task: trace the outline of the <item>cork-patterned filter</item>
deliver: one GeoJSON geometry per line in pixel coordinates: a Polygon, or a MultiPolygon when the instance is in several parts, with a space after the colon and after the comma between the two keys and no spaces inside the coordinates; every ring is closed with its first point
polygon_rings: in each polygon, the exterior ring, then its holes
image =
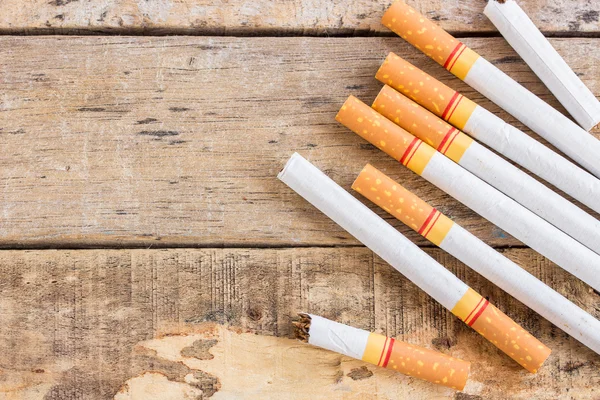
{"type": "Polygon", "coordinates": [[[335,119],[383,151],[394,158],[417,174],[421,174],[435,152],[435,150],[374,110],[366,104],[351,95],[341,108],[335,119]]]}
{"type": "Polygon", "coordinates": [[[453,358],[442,353],[395,340],[382,335],[371,333],[368,339],[366,348],[362,360],[367,362],[402,373],[406,375],[449,387],[456,390],[463,390],[467,380],[470,368],[469,362],[453,358]]]}
{"type": "Polygon", "coordinates": [[[376,204],[433,243],[439,246],[450,230],[454,222],[414,194],[372,166],[366,165],[353,183],[352,188],[376,204]]]}
{"type": "Polygon", "coordinates": [[[463,129],[475,109],[478,105],[442,83],[393,53],[389,53],[376,75],[379,81],[392,87],[459,129],[463,129]]]}
{"type": "Polygon", "coordinates": [[[491,304],[484,298],[470,288],[452,310],[453,313],[521,365],[530,372],[536,373],[550,355],[551,350],[526,331],[511,319],[491,304]]]}
{"type": "Polygon", "coordinates": [[[389,86],[384,85],[372,106],[376,110],[381,114],[412,134],[416,136],[449,158],[458,163],[469,146],[473,143],[473,139],[468,136],[408,98],[402,95],[389,86]]]}
{"type": "Polygon", "coordinates": [[[461,79],[464,79],[477,59],[479,55],[446,32],[434,23],[402,1],[397,1],[387,10],[382,19],[382,23],[387,27],[440,64],[449,71],[461,79]]]}

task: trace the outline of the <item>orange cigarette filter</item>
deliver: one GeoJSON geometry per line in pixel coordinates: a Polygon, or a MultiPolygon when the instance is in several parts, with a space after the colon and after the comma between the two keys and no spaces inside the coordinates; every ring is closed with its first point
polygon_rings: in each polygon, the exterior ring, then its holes
{"type": "Polygon", "coordinates": [[[355,97],[351,95],[344,104],[337,115],[336,120],[344,125],[416,173],[421,174],[435,152],[433,148],[425,144],[419,139],[389,120],[355,97]]]}
{"type": "Polygon", "coordinates": [[[477,104],[401,58],[394,53],[390,53],[376,74],[376,78],[381,82],[390,86],[421,105],[436,115],[462,131],[476,108],[477,104]]]}
{"type": "MultiPolygon", "coordinates": [[[[526,331],[475,291],[470,288],[451,311],[455,315],[470,326],[518,363],[529,371],[535,373],[548,357],[552,351],[526,331]]],[[[414,194],[372,166],[368,164],[361,172],[351,187],[373,202],[435,244],[439,246],[455,223],[414,194]]]]}
{"type": "Polygon", "coordinates": [[[467,381],[471,363],[454,358],[438,352],[393,339],[382,335],[371,333],[362,359],[367,362],[411,376],[462,391],[467,381]]]}
{"type": "Polygon", "coordinates": [[[480,56],[455,38],[402,1],[397,1],[387,10],[382,19],[384,25],[430,57],[463,81],[475,62],[480,56]]]}
{"type": "Polygon", "coordinates": [[[374,102],[372,107],[385,117],[393,121],[398,125],[419,138],[449,158],[458,163],[465,152],[473,142],[474,140],[405,96],[399,93],[386,84],[381,90],[374,102]]]}

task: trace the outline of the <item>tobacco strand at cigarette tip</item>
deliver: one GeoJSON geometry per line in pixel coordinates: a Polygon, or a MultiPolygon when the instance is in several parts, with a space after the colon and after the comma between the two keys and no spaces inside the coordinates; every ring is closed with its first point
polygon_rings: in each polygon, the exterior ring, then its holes
{"type": "Polygon", "coordinates": [[[292,322],[294,333],[295,338],[304,342],[308,342],[310,335],[309,333],[311,324],[311,317],[307,314],[302,313],[298,313],[297,319],[293,320],[292,322]]]}

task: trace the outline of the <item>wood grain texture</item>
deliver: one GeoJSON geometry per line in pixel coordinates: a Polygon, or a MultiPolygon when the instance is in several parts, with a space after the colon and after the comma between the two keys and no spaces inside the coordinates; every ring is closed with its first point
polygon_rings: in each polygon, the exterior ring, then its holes
{"type": "MultiPolygon", "coordinates": [[[[342,0],[279,0],[265,1],[223,0],[214,1],[204,0],[85,0],[30,0],[25,8],[21,0],[3,0],[0,18],[0,31],[8,33],[125,33],[229,35],[236,34],[291,34],[314,35],[344,35],[388,32],[380,23],[381,16],[392,0],[355,0],[350,3],[342,0]]],[[[539,28],[547,33],[577,35],[600,33],[600,6],[593,0],[576,1],[562,0],[520,0],[521,5],[539,28]]],[[[408,0],[410,4],[449,31],[465,33],[481,33],[496,32],[495,28],[483,14],[486,0],[408,0]]]]}
{"type": "MultiPolygon", "coordinates": [[[[149,399],[164,399],[167,392],[171,399],[306,399],[395,399],[400,398],[423,399],[598,399],[600,358],[439,249],[429,253],[553,349],[550,359],[537,375],[529,374],[365,248],[258,249],[220,249],[0,251],[0,317],[0,398],[7,399],[149,399]],[[463,395],[288,339],[291,316],[300,311],[311,312],[364,329],[376,331],[472,361],[472,377],[463,395]],[[374,374],[363,373],[363,366],[374,374]]],[[[513,249],[504,253],[594,315],[600,317],[599,296],[585,285],[528,249],[513,249]]]]}
{"type": "MultiPolygon", "coordinates": [[[[365,163],[372,163],[489,243],[498,246],[520,245],[516,241],[335,122],[334,115],[350,93],[371,102],[381,85],[372,77],[388,51],[395,51],[508,120],[515,121],[398,38],[220,38],[173,37],[165,38],[105,37],[1,37],[0,42],[0,231],[0,247],[176,246],[299,246],[356,245],[356,241],[275,178],[278,171],[294,151],[300,152],[347,189],[365,163]]],[[[555,99],[501,39],[470,39],[466,42],[543,98],[558,107],[555,99]]],[[[556,39],[552,42],[595,93],[600,93],[600,39],[556,39]]],[[[422,238],[381,211],[377,211],[418,244],[427,244],[422,238]]]]}

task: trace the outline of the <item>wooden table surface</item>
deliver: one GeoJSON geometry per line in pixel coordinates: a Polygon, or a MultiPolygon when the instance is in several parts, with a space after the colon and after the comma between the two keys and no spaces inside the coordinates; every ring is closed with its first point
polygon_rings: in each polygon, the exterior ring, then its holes
{"type": "MultiPolygon", "coordinates": [[[[394,51],[517,126],[523,126],[380,25],[379,19],[392,0],[51,0],[0,0],[0,361],[0,399],[600,399],[600,357],[448,255],[429,244],[378,209],[380,215],[553,349],[553,354],[537,375],[529,374],[276,179],[276,174],[293,151],[301,153],[347,189],[366,162],[371,162],[596,317],[600,317],[600,294],[430,185],[333,121],[337,110],[349,93],[371,102],[381,85],[372,77],[388,51],[394,51]],[[290,319],[301,310],[435,349],[473,362],[471,380],[462,394],[291,340],[290,319]]],[[[600,4],[593,0],[523,0],[519,2],[592,91],[600,95],[600,4]]],[[[548,102],[564,110],[483,16],[484,0],[415,0],[409,2],[548,102]]]]}

